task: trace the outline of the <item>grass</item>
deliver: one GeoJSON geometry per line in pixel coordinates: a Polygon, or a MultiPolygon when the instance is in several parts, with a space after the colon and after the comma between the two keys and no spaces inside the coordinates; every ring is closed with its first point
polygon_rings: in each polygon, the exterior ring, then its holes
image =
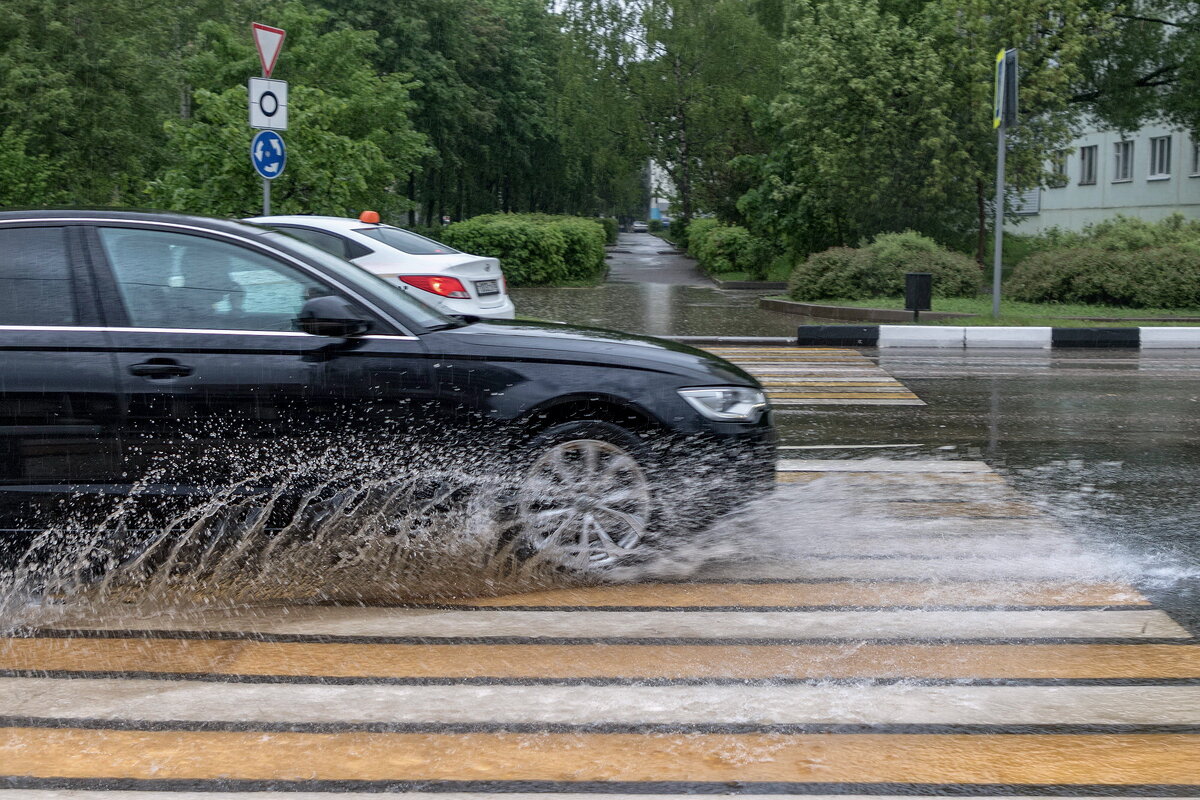
{"type": "Polygon", "coordinates": [[[716,280],[725,281],[759,281],[788,282],[792,268],[791,261],[785,257],[780,257],[774,261],[768,269],[766,277],[762,278],[752,277],[750,273],[739,271],[715,274],[711,276],[716,280]]]}
{"type": "MultiPolygon", "coordinates": [[[[1077,304],[1048,304],[1028,303],[1001,299],[1001,317],[991,317],[992,301],[990,297],[981,296],[972,298],[934,298],[932,311],[976,314],[980,316],[921,323],[935,325],[973,325],[1088,327],[1111,327],[1140,326],[1146,323],[1129,318],[1155,318],[1200,317],[1200,308],[1174,309],[1132,308],[1077,304]],[[1106,318],[1103,322],[1080,318],[1106,318]]],[[[816,304],[865,308],[904,309],[903,297],[861,299],[837,299],[810,301],[816,304]]],[[[1181,321],[1177,322],[1156,322],[1152,324],[1200,325],[1196,322],[1181,321]]],[[[781,296],[777,299],[791,299],[781,296]]]]}

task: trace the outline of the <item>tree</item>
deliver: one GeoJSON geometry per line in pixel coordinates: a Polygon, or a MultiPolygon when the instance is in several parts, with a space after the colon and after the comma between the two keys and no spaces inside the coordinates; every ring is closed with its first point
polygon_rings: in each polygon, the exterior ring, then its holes
{"type": "Polygon", "coordinates": [[[49,189],[53,175],[52,165],[45,155],[28,153],[27,147],[31,134],[9,127],[0,132],[0,207],[14,207],[53,203],[56,197],[49,189]]]}
{"type": "Polygon", "coordinates": [[[1200,3],[1169,0],[1150,3],[1143,0],[1126,0],[1120,3],[1103,0],[1094,6],[1097,12],[1111,15],[1112,23],[1090,42],[1081,61],[1081,71],[1072,99],[1083,106],[1095,119],[1122,130],[1133,130],[1154,119],[1165,119],[1193,132],[1200,132],[1200,3]]]}
{"type": "Polygon", "coordinates": [[[131,201],[140,183],[161,157],[163,142],[162,119],[177,106],[175,71],[166,57],[168,30],[160,9],[138,0],[8,0],[0,6],[0,128],[21,132],[29,152],[47,157],[54,167],[43,189],[22,199],[25,204],[36,204],[60,197],[77,204],[107,204],[131,201]]]}
{"type": "Polygon", "coordinates": [[[758,160],[759,182],[741,201],[742,210],[789,240],[802,253],[838,244],[853,244],[876,233],[910,228],[956,245],[974,228],[978,258],[981,262],[995,177],[996,139],[991,124],[992,72],[995,52],[1006,45],[1020,49],[1022,125],[1012,132],[1007,181],[1012,195],[1051,179],[1045,165],[1051,154],[1070,143],[1077,109],[1070,104],[1070,88],[1090,33],[1103,25],[1103,16],[1087,10],[1079,0],[933,0],[924,4],[901,3],[903,16],[882,10],[878,0],[832,0],[801,3],[786,48],[786,88],[759,116],[759,129],[774,140],[769,155],[758,160]]]}
{"type": "MultiPolygon", "coordinates": [[[[409,208],[402,188],[427,151],[423,136],[414,130],[408,116],[413,106],[408,93],[413,86],[407,75],[377,74],[371,63],[376,45],[373,33],[345,29],[323,31],[328,14],[308,10],[298,2],[279,7],[272,18],[288,31],[287,45],[274,74],[291,82],[289,102],[288,164],[283,176],[273,182],[273,208],[280,213],[320,213],[356,216],[365,206],[396,215],[409,208]]],[[[258,212],[261,185],[249,162],[249,144],[254,132],[246,126],[247,93],[242,82],[256,71],[257,57],[249,37],[241,27],[212,22],[201,29],[201,46],[186,68],[190,80],[196,89],[191,118],[167,121],[168,150],[176,156],[172,166],[148,184],[147,191],[153,203],[177,210],[236,216],[258,212]]]]}
{"type": "Polygon", "coordinates": [[[637,134],[643,138],[649,156],[666,170],[676,188],[682,219],[690,219],[699,205],[709,206],[731,196],[730,183],[735,179],[731,164],[735,157],[754,147],[755,138],[745,100],[749,96],[771,94],[777,74],[776,43],[759,20],[755,6],[743,0],[574,0],[565,7],[577,40],[605,80],[620,88],[638,123],[637,134]]]}

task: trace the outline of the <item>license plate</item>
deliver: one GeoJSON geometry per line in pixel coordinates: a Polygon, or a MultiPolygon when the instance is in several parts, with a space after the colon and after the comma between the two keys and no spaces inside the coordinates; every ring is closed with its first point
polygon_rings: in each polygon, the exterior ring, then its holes
{"type": "Polygon", "coordinates": [[[499,285],[498,280],[485,280],[475,282],[477,294],[481,296],[499,294],[499,285]]]}

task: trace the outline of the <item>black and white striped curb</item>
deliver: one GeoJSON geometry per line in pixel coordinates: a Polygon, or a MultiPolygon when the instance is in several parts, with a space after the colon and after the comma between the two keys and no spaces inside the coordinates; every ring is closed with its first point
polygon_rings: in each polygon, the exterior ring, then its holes
{"type": "Polygon", "coordinates": [[[1200,327],[1121,327],[1117,328],[949,326],[891,325],[810,325],[798,327],[797,346],[856,346],[879,347],[972,348],[976,347],[1037,349],[1070,348],[1200,349],[1200,327]]]}

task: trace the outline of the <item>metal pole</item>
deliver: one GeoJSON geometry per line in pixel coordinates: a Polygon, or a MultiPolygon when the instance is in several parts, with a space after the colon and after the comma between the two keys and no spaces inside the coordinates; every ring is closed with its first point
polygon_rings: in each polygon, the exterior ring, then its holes
{"type": "Polygon", "coordinates": [[[1003,224],[1004,218],[1006,140],[1006,125],[1002,123],[998,129],[998,146],[995,209],[994,240],[993,269],[993,291],[992,314],[993,318],[998,318],[1000,314],[1003,224]]]}
{"type": "Polygon", "coordinates": [[[265,178],[262,179],[263,189],[263,199],[262,203],[263,209],[263,216],[269,216],[271,212],[270,209],[270,199],[271,195],[270,190],[270,181],[265,178]]]}

